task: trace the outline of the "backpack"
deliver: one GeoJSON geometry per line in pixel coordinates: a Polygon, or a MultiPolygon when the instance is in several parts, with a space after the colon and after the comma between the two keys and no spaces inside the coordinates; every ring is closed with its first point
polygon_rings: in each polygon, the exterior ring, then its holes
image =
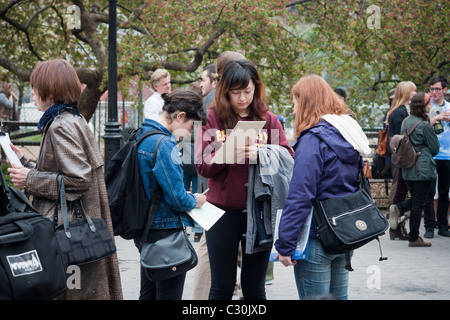
{"type": "Polygon", "coordinates": [[[154,151],[152,170],[156,162],[156,155],[159,144],[164,137],[168,135],[158,130],[149,130],[136,139],[142,133],[142,128],[138,128],[131,133],[127,143],[112,157],[107,166],[105,176],[105,180],[110,208],[114,234],[128,240],[140,237],[143,231],[147,221],[149,213],[156,210],[162,193],[160,188],[154,187],[156,183],[152,173],[152,196],[148,200],[139,169],[137,153],[138,146],[143,140],[152,135],[157,134],[163,135],[157,142],[154,151]]]}
{"type": "Polygon", "coordinates": [[[421,152],[416,152],[412,143],[411,142],[409,137],[414,130],[423,120],[418,121],[411,127],[410,131],[407,130],[406,123],[406,119],[404,119],[402,124],[404,128],[401,135],[396,135],[392,136],[390,140],[391,156],[391,162],[398,167],[403,168],[409,168],[413,166],[416,162],[421,152]]]}

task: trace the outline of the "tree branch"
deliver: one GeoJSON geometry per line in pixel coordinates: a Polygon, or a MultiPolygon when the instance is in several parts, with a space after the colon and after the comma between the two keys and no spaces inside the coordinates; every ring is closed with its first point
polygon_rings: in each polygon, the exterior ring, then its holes
{"type": "Polygon", "coordinates": [[[290,3],[289,2],[286,6],[287,8],[297,6],[295,5],[302,4],[307,2],[311,2],[313,0],[297,0],[299,1],[294,1],[290,3]]]}
{"type": "Polygon", "coordinates": [[[25,68],[21,65],[3,56],[0,56],[0,66],[10,71],[11,73],[15,74],[20,81],[29,82],[29,79],[31,74],[31,70],[25,68]]]}

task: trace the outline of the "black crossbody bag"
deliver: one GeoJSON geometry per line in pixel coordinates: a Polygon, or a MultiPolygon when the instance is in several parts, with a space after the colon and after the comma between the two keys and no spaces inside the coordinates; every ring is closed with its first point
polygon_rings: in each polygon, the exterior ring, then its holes
{"type": "MultiPolygon", "coordinates": [[[[350,255],[351,251],[364,245],[375,239],[379,241],[379,236],[383,235],[389,226],[388,222],[384,215],[378,209],[371,195],[368,181],[363,172],[360,160],[359,162],[359,185],[357,190],[352,194],[341,197],[332,198],[322,201],[314,199],[314,207],[313,222],[317,236],[321,243],[325,252],[332,254],[346,254],[346,269],[352,271],[350,255]]],[[[380,244],[380,261],[388,259],[382,255],[380,244]]]]}
{"type": "MultiPolygon", "coordinates": [[[[155,230],[151,230],[158,206],[162,197],[162,189],[158,184],[152,172],[151,173],[151,187],[152,193],[150,210],[143,234],[139,245],[141,246],[140,255],[140,262],[148,279],[152,281],[162,281],[177,276],[190,270],[196,266],[198,262],[198,257],[194,248],[188,238],[185,231],[185,227],[178,229],[172,229],[166,230],[166,236],[162,238],[155,237],[155,230]]],[[[155,165],[158,146],[162,138],[160,138],[156,144],[153,158],[152,169],[155,165]]]]}

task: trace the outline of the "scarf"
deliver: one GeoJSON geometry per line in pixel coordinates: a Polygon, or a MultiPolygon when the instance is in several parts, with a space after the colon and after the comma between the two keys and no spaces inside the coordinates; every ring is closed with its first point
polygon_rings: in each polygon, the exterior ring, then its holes
{"type": "Polygon", "coordinates": [[[45,111],[40,120],[37,126],[40,133],[42,134],[44,129],[45,128],[47,124],[51,124],[55,117],[60,114],[64,111],[67,111],[73,115],[81,117],[81,115],[79,112],[76,104],[72,104],[68,105],[60,103],[57,103],[52,106],[45,111]]]}
{"type": "Polygon", "coordinates": [[[367,137],[363,131],[360,126],[353,118],[348,115],[342,115],[328,114],[321,117],[332,125],[341,133],[345,140],[349,142],[353,147],[362,156],[366,156],[370,155],[371,151],[367,137]]]}

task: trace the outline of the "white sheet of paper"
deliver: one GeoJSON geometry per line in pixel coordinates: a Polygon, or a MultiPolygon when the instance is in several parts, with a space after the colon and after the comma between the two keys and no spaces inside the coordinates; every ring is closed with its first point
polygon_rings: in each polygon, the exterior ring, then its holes
{"type": "Polygon", "coordinates": [[[260,131],[264,126],[266,122],[264,121],[239,121],[222,146],[215,154],[211,161],[211,163],[223,164],[224,163],[230,164],[235,163],[235,151],[237,147],[245,146],[248,139],[255,141],[259,135],[260,131]]]}
{"type": "Polygon", "coordinates": [[[5,135],[0,135],[0,142],[1,146],[5,153],[11,165],[15,164],[18,168],[23,166],[15,153],[12,149],[10,145],[10,141],[9,134],[5,132],[5,135]]]}
{"type": "Polygon", "coordinates": [[[215,206],[208,202],[205,202],[200,208],[196,208],[189,212],[187,212],[199,225],[207,231],[221,218],[225,211],[215,206]]]}

